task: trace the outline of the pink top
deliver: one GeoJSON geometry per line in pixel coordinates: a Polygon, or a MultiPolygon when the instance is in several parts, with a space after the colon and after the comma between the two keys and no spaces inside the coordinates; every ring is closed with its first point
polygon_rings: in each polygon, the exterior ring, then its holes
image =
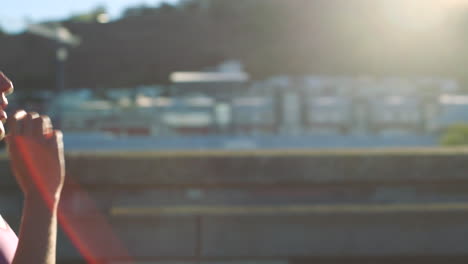
{"type": "Polygon", "coordinates": [[[14,232],[2,217],[0,215],[0,264],[10,264],[12,263],[17,246],[18,242],[18,238],[14,232]]]}

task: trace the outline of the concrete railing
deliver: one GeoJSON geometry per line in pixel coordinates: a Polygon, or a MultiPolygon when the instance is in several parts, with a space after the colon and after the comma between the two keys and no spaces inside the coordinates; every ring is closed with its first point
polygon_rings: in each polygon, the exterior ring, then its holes
{"type": "MultiPolygon", "coordinates": [[[[81,185],[81,190],[70,188],[65,190],[62,206],[69,215],[92,226],[97,212],[83,201],[82,197],[89,195],[101,215],[105,216],[134,259],[159,262],[240,261],[260,260],[277,263],[292,262],[297,259],[364,257],[468,257],[468,149],[426,150],[353,151],[197,152],[182,152],[117,154],[71,153],[67,156],[67,174],[81,185]]],[[[2,179],[0,186],[4,191],[0,197],[0,205],[7,219],[16,227],[19,221],[21,197],[9,172],[7,161],[4,157],[0,162],[2,179]]],[[[64,261],[80,260],[79,255],[62,233],[59,246],[59,258],[64,261]]],[[[117,259],[122,256],[104,254],[98,257],[117,259]]]]}

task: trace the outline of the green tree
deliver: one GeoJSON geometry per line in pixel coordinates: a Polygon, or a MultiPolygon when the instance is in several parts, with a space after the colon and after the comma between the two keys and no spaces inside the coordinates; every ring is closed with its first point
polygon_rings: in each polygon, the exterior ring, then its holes
{"type": "Polygon", "coordinates": [[[145,13],[146,13],[148,9],[152,9],[151,10],[154,8],[151,8],[146,5],[140,5],[138,6],[134,6],[126,8],[123,12],[123,17],[131,17],[140,16],[145,13]]]}
{"type": "Polygon", "coordinates": [[[175,6],[165,2],[163,3],[159,6],[158,11],[161,13],[170,13],[175,11],[176,10],[176,6],[175,6]]]}
{"type": "Polygon", "coordinates": [[[75,22],[82,22],[93,23],[99,21],[99,17],[108,13],[104,6],[99,6],[88,12],[77,14],[72,15],[68,20],[68,21],[75,22]]]}
{"type": "Polygon", "coordinates": [[[133,17],[153,15],[164,14],[171,13],[177,9],[177,6],[172,5],[168,3],[163,2],[158,6],[151,6],[144,4],[136,6],[129,7],[125,9],[123,13],[123,17],[133,17]]]}
{"type": "Polygon", "coordinates": [[[448,127],[441,137],[440,141],[441,145],[446,146],[464,146],[468,145],[468,124],[464,123],[459,123],[461,124],[455,124],[448,127]]]}

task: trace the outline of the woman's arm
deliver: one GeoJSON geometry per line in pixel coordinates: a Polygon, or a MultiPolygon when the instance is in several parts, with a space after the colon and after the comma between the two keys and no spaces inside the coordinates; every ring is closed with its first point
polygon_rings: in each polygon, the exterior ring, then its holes
{"type": "Polygon", "coordinates": [[[13,264],[24,264],[28,263],[49,264],[55,263],[56,257],[57,212],[57,207],[49,209],[48,206],[37,198],[25,198],[22,220],[20,229],[18,245],[13,262],[13,264]]]}
{"type": "Polygon", "coordinates": [[[20,228],[18,247],[12,264],[55,264],[57,224],[57,210],[64,179],[64,162],[62,136],[60,132],[52,130],[52,126],[49,117],[40,116],[36,113],[28,113],[22,111],[17,113],[9,120],[10,132],[7,138],[8,150],[10,155],[12,168],[17,181],[25,196],[22,220],[20,228]]]}

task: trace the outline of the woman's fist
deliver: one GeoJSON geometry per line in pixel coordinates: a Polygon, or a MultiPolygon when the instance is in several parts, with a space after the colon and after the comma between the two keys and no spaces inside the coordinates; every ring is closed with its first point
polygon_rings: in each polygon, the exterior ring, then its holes
{"type": "Polygon", "coordinates": [[[19,111],[8,120],[8,126],[9,132],[6,139],[12,167],[14,173],[17,181],[25,196],[35,198],[41,197],[49,202],[58,202],[63,184],[65,175],[65,164],[64,159],[62,133],[53,129],[50,119],[46,116],[41,116],[36,113],[27,113],[24,111],[19,111]]]}

